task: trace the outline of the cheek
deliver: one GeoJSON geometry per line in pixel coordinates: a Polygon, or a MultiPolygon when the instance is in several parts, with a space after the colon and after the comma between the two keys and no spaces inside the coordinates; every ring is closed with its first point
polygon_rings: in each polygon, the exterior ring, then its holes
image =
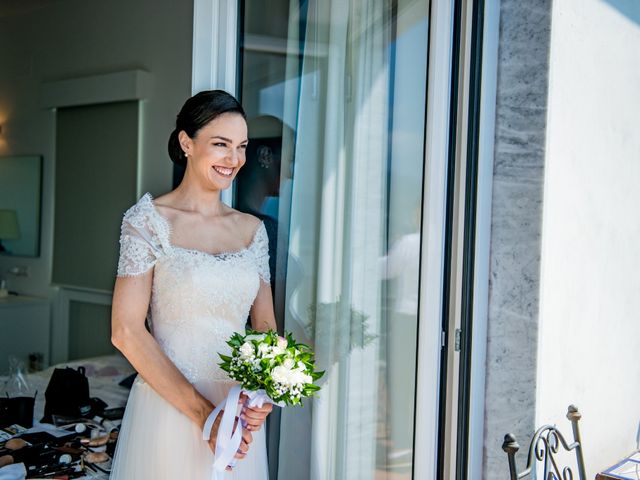
{"type": "Polygon", "coordinates": [[[215,146],[210,148],[208,152],[207,152],[209,157],[212,158],[217,159],[224,158],[228,155],[227,154],[226,150],[215,146]]]}

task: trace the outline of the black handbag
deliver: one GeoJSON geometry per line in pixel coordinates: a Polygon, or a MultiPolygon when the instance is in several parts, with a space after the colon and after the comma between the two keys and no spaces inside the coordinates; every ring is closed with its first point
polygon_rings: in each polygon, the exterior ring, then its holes
{"type": "Polygon", "coordinates": [[[0,429],[11,425],[16,424],[26,428],[31,428],[33,425],[33,420],[35,397],[17,396],[19,397],[0,397],[0,429]]]}
{"type": "Polygon", "coordinates": [[[85,374],[85,368],[79,366],[77,370],[66,366],[66,368],[55,368],[51,377],[45,393],[45,402],[44,416],[41,420],[42,423],[53,423],[52,415],[76,418],[89,415],[92,410],[88,380],[85,374]]]}

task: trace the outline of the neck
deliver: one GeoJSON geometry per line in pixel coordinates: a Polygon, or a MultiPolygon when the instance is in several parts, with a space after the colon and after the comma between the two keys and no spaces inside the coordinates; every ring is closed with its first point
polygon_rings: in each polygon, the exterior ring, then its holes
{"type": "Polygon", "coordinates": [[[182,181],[174,191],[176,200],[180,207],[186,210],[196,211],[204,215],[211,215],[215,216],[221,214],[224,206],[220,198],[221,191],[207,188],[200,184],[193,176],[187,167],[185,175],[182,181]]]}

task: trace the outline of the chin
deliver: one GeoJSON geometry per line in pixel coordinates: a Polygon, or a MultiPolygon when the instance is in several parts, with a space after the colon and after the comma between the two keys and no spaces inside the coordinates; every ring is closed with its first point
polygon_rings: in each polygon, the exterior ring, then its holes
{"type": "Polygon", "coordinates": [[[231,187],[232,183],[235,178],[235,175],[233,175],[227,179],[216,176],[209,176],[209,183],[213,185],[215,189],[220,190],[225,190],[231,187]]]}

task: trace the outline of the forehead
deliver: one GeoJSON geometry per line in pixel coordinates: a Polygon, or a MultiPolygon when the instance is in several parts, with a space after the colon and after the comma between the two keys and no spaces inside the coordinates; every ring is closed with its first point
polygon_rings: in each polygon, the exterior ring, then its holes
{"type": "Polygon", "coordinates": [[[247,139],[247,123],[241,115],[236,113],[225,113],[216,117],[201,128],[198,132],[198,136],[208,137],[219,135],[239,142],[247,139]]]}

